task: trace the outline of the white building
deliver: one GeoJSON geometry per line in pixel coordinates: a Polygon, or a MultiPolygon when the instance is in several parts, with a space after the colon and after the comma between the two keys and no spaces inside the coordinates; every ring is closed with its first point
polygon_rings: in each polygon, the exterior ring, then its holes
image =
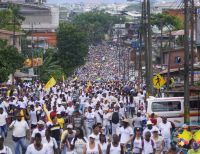
{"type": "Polygon", "coordinates": [[[48,31],[52,32],[56,30],[58,28],[59,24],[59,10],[57,7],[41,5],[25,4],[21,4],[21,15],[25,17],[25,19],[22,24],[22,29],[24,29],[26,31],[32,30],[32,29],[36,31],[48,31]]]}

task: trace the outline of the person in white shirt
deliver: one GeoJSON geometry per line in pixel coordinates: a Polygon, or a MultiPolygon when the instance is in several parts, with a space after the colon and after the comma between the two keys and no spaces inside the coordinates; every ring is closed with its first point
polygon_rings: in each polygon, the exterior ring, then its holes
{"type": "Polygon", "coordinates": [[[57,111],[63,113],[61,112],[65,112],[65,110],[64,105],[63,107],[61,100],[59,103],[58,101],[57,111]]]}
{"type": "Polygon", "coordinates": [[[123,119],[122,121],[123,125],[122,128],[121,126],[119,130],[120,144],[123,145],[129,149],[131,146],[131,144],[129,142],[132,140],[133,136],[133,129],[129,126],[129,122],[128,119],[123,119]]]}
{"type": "Polygon", "coordinates": [[[122,116],[124,119],[126,117],[125,112],[125,110],[123,102],[120,102],[119,112],[122,116]]]}
{"type": "Polygon", "coordinates": [[[104,110],[108,110],[109,108],[109,103],[107,99],[106,100],[105,98],[104,103],[100,104],[102,105],[102,109],[104,110]]]}
{"type": "Polygon", "coordinates": [[[2,109],[4,108],[0,107],[0,135],[4,137],[5,139],[7,136],[7,127],[6,120],[8,116],[7,112],[2,109]]]}
{"type": "Polygon", "coordinates": [[[103,111],[100,109],[100,105],[98,102],[96,105],[95,113],[96,121],[97,123],[101,123],[102,124],[103,115],[103,111]]]}
{"type": "Polygon", "coordinates": [[[115,133],[112,137],[113,139],[111,143],[109,144],[108,144],[107,148],[107,152],[105,153],[110,154],[124,154],[124,150],[123,146],[119,143],[119,136],[116,134],[115,133]]]}
{"type": "Polygon", "coordinates": [[[151,134],[152,137],[153,133],[154,132],[152,132],[154,127],[158,127],[157,126],[153,126],[152,122],[149,120],[148,119],[146,126],[146,127],[143,131],[143,139],[145,137],[145,133],[148,132],[152,133],[151,134]]]}
{"type": "Polygon", "coordinates": [[[24,154],[26,150],[27,146],[26,139],[26,137],[29,132],[29,127],[27,122],[21,118],[20,114],[17,114],[17,120],[13,121],[9,127],[11,129],[13,129],[13,135],[12,135],[14,143],[15,143],[15,154],[21,154],[20,150],[20,146],[22,149],[22,154],[24,154]]]}
{"type": "Polygon", "coordinates": [[[56,141],[55,138],[51,137],[51,133],[50,129],[46,129],[45,134],[45,138],[41,140],[43,140],[42,144],[43,142],[43,145],[47,147],[49,152],[48,154],[53,154],[58,152],[58,146],[56,141]]]}
{"type": "Polygon", "coordinates": [[[87,136],[89,136],[92,132],[92,128],[96,121],[95,115],[92,111],[92,107],[88,107],[88,112],[85,113],[85,124],[87,136]]]}
{"type": "Polygon", "coordinates": [[[95,137],[92,133],[89,137],[89,141],[88,142],[83,149],[83,154],[102,154],[102,152],[99,144],[97,144],[99,143],[95,141],[95,137]]]}
{"type": "Polygon", "coordinates": [[[12,152],[10,148],[9,147],[4,145],[4,137],[2,136],[0,136],[0,154],[12,154],[12,152]]]}
{"type": "Polygon", "coordinates": [[[99,137],[99,144],[102,151],[102,154],[106,154],[108,143],[106,141],[106,136],[104,134],[100,134],[99,137]]]}
{"type": "Polygon", "coordinates": [[[142,154],[155,154],[156,148],[155,150],[155,145],[153,141],[152,139],[151,141],[151,134],[149,131],[145,133],[145,137],[143,141],[143,149],[142,154]]]}
{"type": "Polygon", "coordinates": [[[172,126],[170,122],[166,120],[168,119],[166,117],[162,117],[162,121],[159,125],[159,129],[163,138],[164,138],[165,146],[163,150],[165,152],[166,152],[170,149],[171,145],[170,147],[171,138],[172,126]]]}
{"type": "Polygon", "coordinates": [[[29,112],[30,116],[31,130],[35,129],[37,126],[37,111],[35,109],[34,105],[30,105],[30,111],[29,112]]]}
{"type": "Polygon", "coordinates": [[[164,147],[164,140],[162,136],[159,136],[159,129],[155,127],[153,129],[153,136],[151,138],[153,141],[155,145],[156,153],[154,154],[162,154],[164,147]]]}
{"type": "Polygon", "coordinates": [[[141,154],[143,146],[142,148],[142,145],[143,139],[141,135],[141,128],[137,127],[135,127],[135,134],[133,138],[132,145],[133,143],[133,154],[141,154]]]}
{"type": "Polygon", "coordinates": [[[66,110],[66,112],[68,116],[68,123],[71,123],[72,121],[72,115],[74,111],[74,106],[73,106],[71,101],[70,103],[69,101],[68,106],[66,110]]]}
{"type": "Polygon", "coordinates": [[[26,154],[51,154],[48,147],[45,145],[41,143],[42,139],[41,135],[40,133],[36,133],[35,135],[35,139],[34,143],[30,144],[27,149],[26,154]]]}
{"type": "Polygon", "coordinates": [[[86,95],[85,97],[84,92],[79,98],[80,101],[78,102],[80,102],[79,111],[81,111],[81,113],[83,113],[85,109],[85,105],[86,95]]]}
{"type": "Polygon", "coordinates": [[[105,129],[105,133],[104,131],[105,135],[107,135],[109,134],[110,123],[110,119],[111,115],[108,111],[109,110],[104,110],[103,117],[103,126],[105,129]]]}
{"type": "Polygon", "coordinates": [[[84,137],[84,134],[82,129],[81,128],[77,128],[76,130],[76,134],[74,138],[72,139],[71,144],[71,149],[73,150],[74,154],[81,154],[83,153],[83,149],[87,143],[88,141],[86,137],[84,137]]]}
{"type": "Polygon", "coordinates": [[[40,119],[37,123],[37,128],[34,129],[31,136],[31,143],[33,143],[35,138],[34,138],[36,133],[40,133],[42,138],[42,144],[45,138],[45,131],[46,131],[45,127],[45,123],[41,120],[40,119]]]}

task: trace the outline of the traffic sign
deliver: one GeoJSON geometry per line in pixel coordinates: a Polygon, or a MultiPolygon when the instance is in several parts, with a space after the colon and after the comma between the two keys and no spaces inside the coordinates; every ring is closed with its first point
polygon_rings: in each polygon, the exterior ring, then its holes
{"type": "Polygon", "coordinates": [[[155,74],[157,75],[153,77],[153,84],[156,89],[160,89],[163,85],[164,87],[164,85],[166,82],[164,78],[159,74],[155,74]]]}

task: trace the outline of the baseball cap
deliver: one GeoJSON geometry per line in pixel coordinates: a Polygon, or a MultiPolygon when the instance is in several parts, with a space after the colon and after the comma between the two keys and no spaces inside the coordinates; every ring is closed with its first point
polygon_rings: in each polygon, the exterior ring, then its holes
{"type": "Polygon", "coordinates": [[[97,137],[93,134],[92,134],[88,136],[90,137],[88,138],[92,138],[95,139],[97,137]]]}
{"type": "Polygon", "coordinates": [[[147,122],[147,125],[152,125],[152,123],[149,119],[147,122]]]}
{"type": "Polygon", "coordinates": [[[159,129],[157,127],[153,127],[152,132],[159,132],[159,129]]]}
{"type": "Polygon", "coordinates": [[[36,123],[40,125],[45,125],[44,121],[40,120],[36,123]]]}
{"type": "Polygon", "coordinates": [[[69,125],[68,123],[67,128],[72,129],[73,127],[70,123],[69,125]]]}
{"type": "Polygon", "coordinates": [[[60,115],[62,113],[59,111],[55,114],[60,115]]]}

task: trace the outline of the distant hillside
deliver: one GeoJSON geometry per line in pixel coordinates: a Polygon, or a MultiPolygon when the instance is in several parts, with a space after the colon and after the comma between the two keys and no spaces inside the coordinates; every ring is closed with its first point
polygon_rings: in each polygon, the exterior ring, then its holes
{"type": "Polygon", "coordinates": [[[129,11],[127,12],[135,11],[140,12],[142,7],[141,8],[141,4],[137,3],[132,3],[134,4],[131,4],[124,9],[124,11],[129,11]]]}

